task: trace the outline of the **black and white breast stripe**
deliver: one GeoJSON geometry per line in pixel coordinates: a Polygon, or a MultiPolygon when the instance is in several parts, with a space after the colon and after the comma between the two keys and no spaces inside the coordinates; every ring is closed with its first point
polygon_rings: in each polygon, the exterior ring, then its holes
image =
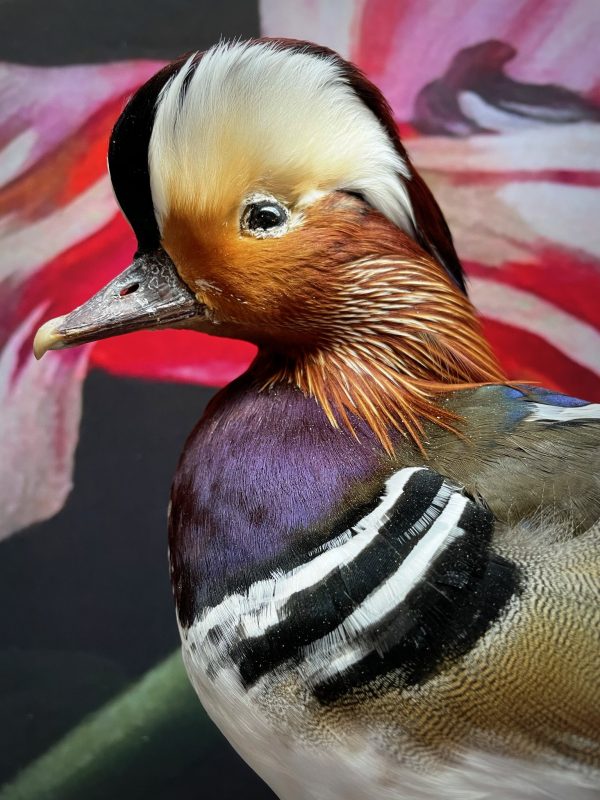
{"type": "Polygon", "coordinates": [[[436,473],[426,468],[406,468],[389,477],[378,505],[355,526],[320,548],[302,566],[251,585],[246,592],[229,595],[216,606],[206,610],[193,627],[194,642],[208,657],[209,671],[234,665],[245,687],[250,687],[267,674],[291,664],[300,668],[308,683],[321,693],[348,687],[343,676],[352,673],[356,682],[371,679],[374,665],[386,670],[407,666],[407,660],[429,660],[426,673],[459,646],[459,640],[470,641],[464,630],[476,617],[486,625],[477,624],[477,637],[497,615],[515,589],[515,580],[506,581],[500,598],[489,603],[483,595],[472,601],[490,562],[489,543],[493,527],[491,515],[436,473]],[[403,664],[391,664],[384,658],[416,629],[426,632],[429,620],[436,620],[430,635],[438,638],[437,646],[428,641],[412,647],[403,664]],[[452,607],[461,594],[469,595],[470,600],[452,607]],[[449,616],[459,621],[449,625],[449,616]]]}

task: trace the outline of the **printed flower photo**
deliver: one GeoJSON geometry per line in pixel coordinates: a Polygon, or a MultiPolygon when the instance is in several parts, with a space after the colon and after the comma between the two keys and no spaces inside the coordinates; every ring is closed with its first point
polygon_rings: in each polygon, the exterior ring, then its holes
{"type": "Polygon", "coordinates": [[[593,0],[473,0],[438,3],[386,0],[251,2],[149,4],[133,0],[121,5],[50,3],[42,9],[27,3],[7,16],[5,57],[0,67],[0,538],[0,584],[4,606],[0,658],[4,743],[0,758],[1,800],[98,797],[274,797],[225,743],[197,701],[181,667],[166,556],[166,513],[170,481],[183,443],[213,392],[245,371],[256,351],[249,343],[181,330],[140,332],[34,358],[31,342],[41,323],[75,308],[131,263],[136,241],[114,198],[105,160],[111,129],[131,94],[166,62],[186,50],[205,49],[221,37],[284,36],[328,45],[362,69],[387,97],[406,150],[442,207],[466,272],[469,294],[483,321],[484,330],[510,380],[538,384],[598,403],[600,396],[600,16],[593,0]],[[43,20],[55,33],[34,52],[43,20]]]}

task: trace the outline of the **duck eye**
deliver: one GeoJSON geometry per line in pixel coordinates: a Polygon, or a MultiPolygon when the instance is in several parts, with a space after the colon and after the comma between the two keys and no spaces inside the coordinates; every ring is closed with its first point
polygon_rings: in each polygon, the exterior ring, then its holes
{"type": "Polygon", "coordinates": [[[287,209],[276,201],[271,199],[252,201],[245,208],[242,219],[242,228],[247,231],[257,236],[265,236],[279,234],[288,221],[289,215],[287,209]]]}

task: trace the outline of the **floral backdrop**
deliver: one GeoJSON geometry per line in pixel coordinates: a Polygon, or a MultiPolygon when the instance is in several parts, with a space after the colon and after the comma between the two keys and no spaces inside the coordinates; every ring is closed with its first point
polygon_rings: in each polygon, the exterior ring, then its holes
{"type": "MultiPolygon", "coordinates": [[[[260,7],[263,34],[309,39],[331,46],[358,64],[388,97],[408,151],[444,209],[468,275],[470,295],[482,315],[488,335],[511,377],[536,381],[594,401],[600,399],[600,63],[600,8],[594,0],[443,0],[359,0],[336,3],[319,0],[284,3],[262,0],[260,7]]],[[[104,163],[110,129],[131,92],[161,66],[159,60],[44,67],[0,64],[0,509],[0,538],[57,514],[72,489],[72,474],[82,408],[82,385],[91,367],[117,375],[219,387],[241,372],[252,356],[252,346],[187,332],[142,333],[50,355],[38,364],[30,353],[33,334],[41,322],[82,302],[130,262],[135,242],[114,201],[104,163]]],[[[100,728],[92,751],[101,759],[104,741],[100,728]]]]}

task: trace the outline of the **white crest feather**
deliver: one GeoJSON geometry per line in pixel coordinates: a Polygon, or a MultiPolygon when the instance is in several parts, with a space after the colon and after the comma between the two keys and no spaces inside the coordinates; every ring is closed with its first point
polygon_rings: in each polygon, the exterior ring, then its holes
{"type": "Polygon", "coordinates": [[[409,168],[397,151],[381,123],[354,92],[335,59],[266,42],[220,44],[208,50],[198,62],[193,55],[164,88],[159,96],[149,151],[151,190],[159,224],[176,202],[222,213],[232,212],[248,192],[266,190],[291,203],[306,203],[306,198],[339,189],[361,193],[370,204],[403,229],[411,232],[413,212],[404,181],[410,178],[409,168]]]}

